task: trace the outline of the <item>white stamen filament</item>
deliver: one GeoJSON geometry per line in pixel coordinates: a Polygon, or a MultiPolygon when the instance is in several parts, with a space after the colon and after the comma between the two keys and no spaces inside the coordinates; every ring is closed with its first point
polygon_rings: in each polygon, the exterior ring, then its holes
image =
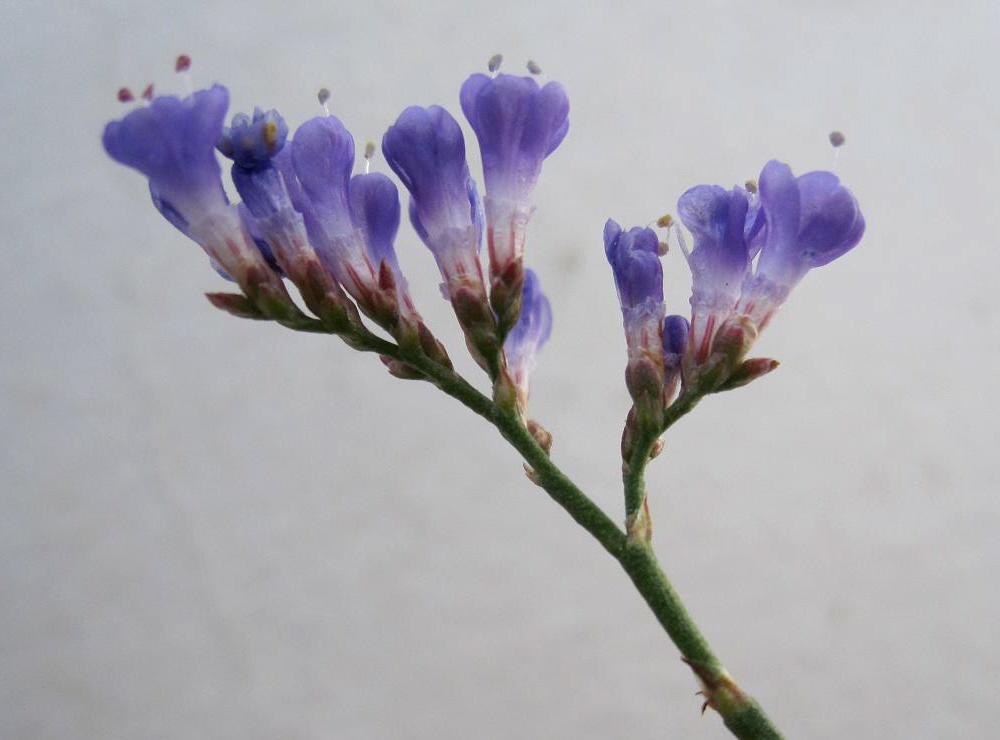
{"type": "MultiPolygon", "coordinates": [[[[686,240],[680,227],[678,226],[676,230],[678,243],[683,254],[690,267],[690,252],[687,247],[686,240]]],[[[674,223],[668,228],[668,232],[673,230],[674,223]]]]}

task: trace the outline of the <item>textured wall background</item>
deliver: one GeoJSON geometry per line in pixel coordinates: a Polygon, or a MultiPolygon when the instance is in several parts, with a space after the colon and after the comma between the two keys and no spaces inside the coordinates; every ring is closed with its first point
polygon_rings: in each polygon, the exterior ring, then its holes
{"type": "MultiPolygon", "coordinates": [[[[522,475],[519,461],[484,424],[427,387],[391,380],[372,357],[355,355],[337,341],[236,320],[210,308],[200,293],[222,286],[203,256],[152,211],[141,178],[105,159],[98,138],[105,121],[124,112],[113,98],[119,84],[180,90],[170,71],[177,52],[192,54],[196,81],[229,83],[235,109],[277,106],[293,125],[316,112],[314,93],[323,84],[358,141],[378,137],[406,104],[440,102],[457,113],[458,84],[500,50],[512,71],[530,57],[570,89],[571,134],[543,172],[528,253],[553,300],[558,328],[536,374],[533,412],[555,435],[554,457],[610,512],[620,512],[617,443],[626,406],[620,317],[599,236],[607,215],[629,224],[655,219],[692,183],[740,183],[775,156],[803,171],[832,165],[827,131],[847,132],[838,170],[863,204],[870,230],[856,252],[805,280],[758,346],[784,363],[777,373],[742,392],[708,401],[674,430],[650,475],[659,554],[722,657],[793,738],[995,738],[996,681],[1000,672],[1000,595],[993,583],[1000,554],[997,441],[997,242],[1000,6],[990,2],[692,3],[394,3],[384,2],[42,3],[1,1],[2,269],[0,281],[0,735],[6,738],[698,738],[727,737],[717,717],[699,717],[695,683],[617,566],[522,475]]],[[[397,244],[425,315],[458,356],[459,340],[428,255],[408,229],[397,244]]],[[[665,258],[671,306],[685,309],[687,273],[679,253],[665,258]]]]}

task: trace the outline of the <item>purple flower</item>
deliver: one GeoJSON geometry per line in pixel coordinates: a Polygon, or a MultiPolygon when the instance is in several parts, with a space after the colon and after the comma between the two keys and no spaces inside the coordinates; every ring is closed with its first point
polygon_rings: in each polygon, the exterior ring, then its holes
{"type": "Polygon", "coordinates": [[[408,291],[407,282],[400,267],[394,247],[394,242],[400,223],[400,205],[397,187],[388,177],[380,173],[367,173],[354,176],[349,182],[348,195],[351,217],[354,224],[361,231],[369,257],[376,266],[384,262],[392,272],[401,309],[406,314],[417,318],[417,313],[408,291]]]}
{"type": "Polygon", "coordinates": [[[103,135],[104,148],[113,159],[144,174],[162,206],[188,223],[196,222],[211,212],[228,204],[222,185],[220,168],[214,154],[228,104],[228,90],[220,84],[198,92],[182,100],[172,96],[158,96],[149,105],[134,110],[121,120],[107,123],[103,135]]]}
{"type": "Polygon", "coordinates": [[[222,154],[231,159],[240,167],[249,170],[255,170],[269,166],[273,157],[284,146],[288,133],[287,124],[276,110],[263,111],[260,107],[254,109],[252,117],[242,113],[235,114],[229,127],[224,128],[216,146],[222,154]]]}
{"type": "Polygon", "coordinates": [[[317,223],[321,224],[328,238],[349,237],[355,229],[350,217],[347,190],[355,159],[354,143],[353,138],[341,121],[333,116],[319,116],[306,121],[296,131],[291,146],[291,165],[304,200],[295,207],[312,211],[317,223]]]}
{"type": "Polygon", "coordinates": [[[264,261],[235,206],[230,205],[223,189],[220,168],[215,156],[215,146],[220,137],[228,102],[228,91],[220,84],[197,92],[184,99],[168,96],[157,97],[148,105],[132,111],[121,120],[108,123],[101,139],[109,155],[117,161],[139,171],[148,178],[150,191],[155,207],[168,221],[202,246],[219,269],[246,289],[251,273],[255,282],[269,281],[273,292],[282,292],[280,281],[264,261]]]}
{"type": "Polygon", "coordinates": [[[464,140],[459,125],[447,111],[437,105],[426,108],[413,106],[406,109],[384,135],[381,147],[388,163],[411,194],[410,217],[417,232],[434,255],[452,295],[459,284],[473,283],[479,292],[482,285],[482,275],[478,257],[481,229],[480,202],[466,162],[464,140]]]}
{"type": "Polygon", "coordinates": [[[507,336],[504,345],[509,370],[518,392],[522,409],[526,406],[529,389],[530,372],[535,368],[537,353],[550,337],[552,326],[552,313],[550,304],[547,298],[542,292],[537,275],[530,269],[526,270],[522,298],[522,307],[519,319],[507,336]]]}
{"type": "Polygon", "coordinates": [[[218,151],[233,161],[231,172],[234,185],[242,198],[241,213],[251,235],[270,263],[280,265],[283,272],[296,276],[298,269],[294,264],[301,256],[312,254],[301,215],[293,209],[287,188],[274,160],[284,150],[288,129],[284,120],[276,110],[263,111],[256,107],[252,117],[239,113],[234,116],[230,126],[223,130],[217,144],[218,151]]]}
{"type": "Polygon", "coordinates": [[[275,158],[275,164],[281,174],[292,205],[302,215],[310,241],[323,264],[368,314],[375,311],[376,294],[381,291],[378,278],[378,262],[369,251],[363,232],[353,220],[350,204],[349,185],[355,158],[353,138],[341,121],[333,116],[319,116],[306,121],[297,129],[289,147],[275,158]]]}
{"type": "Polygon", "coordinates": [[[659,254],[659,241],[655,233],[649,228],[635,227],[626,232],[613,220],[609,219],[605,225],[604,234],[605,253],[612,269],[622,311],[627,342],[630,356],[637,353],[645,353],[658,364],[662,364],[660,328],[664,316],[663,293],[663,277],[659,254]]]}
{"type": "MultiPolygon", "coordinates": [[[[693,287],[690,302],[692,307],[691,338],[694,362],[701,364],[709,357],[713,338],[718,328],[732,312],[739,298],[741,286],[750,266],[750,259],[745,236],[749,203],[746,192],[737,186],[730,191],[715,185],[700,185],[686,191],[678,201],[678,210],[681,220],[694,236],[694,247],[688,257],[693,287]]],[[[750,229],[756,228],[755,222],[750,222],[750,229]]]]}
{"type": "Polygon", "coordinates": [[[683,353],[687,345],[690,326],[688,319],[679,315],[669,315],[664,319],[662,333],[663,362],[664,366],[664,402],[669,403],[674,395],[682,377],[682,365],[683,353]]]}
{"type": "Polygon", "coordinates": [[[687,318],[679,315],[669,315],[664,319],[662,333],[662,342],[665,368],[669,370],[679,370],[682,355],[687,342],[690,329],[690,324],[687,318]]]}
{"type": "Polygon", "coordinates": [[[289,209],[291,205],[287,190],[280,174],[273,164],[273,159],[284,148],[288,130],[284,120],[274,109],[264,113],[260,108],[256,108],[252,118],[242,113],[234,115],[230,126],[223,130],[217,144],[218,150],[225,156],[233,160],[231,172],[234,184],[247,209],[255,219],[264,220],[289,209]]]}
{"type": "Polygon", "coordinates": [[[462,109],[474,130],[480,145],[486,190],[485,207],[492,276],[502,278],[509,266],[523,259],[526,226],[532,211],[531,197],[545,158],[555,150],[568,131],[569,102],[564,88],[558,82],[550,82],[541,88],[533,78],[503,74],[493,77],[474,73],[462,86],[460,97],[462,109]]]}
{"type": "Polygon", "coordinates": [[[462,86],[460,97],[462,109],[473,128],[480,144],[487,197],[494,200],[505,200],[517,204],[530,205],[530,197],[541,170],[543,160],[557,148],[568,131],[569,102],[564,88],[558,82],[550,82],[541,88],[533,78],[503,74],[493,77],[474,73],[462,86]]]}
{"type": "Polygon", "coordinates": [[[796,178],[786,164],[771,160],[763,169],[759,181],[761,210],[767,223],[760,239],[762,245],[754,274],[745,281],[738,309],[762,328],[794,287],[810,269],[827,264],[851,249],[860,241],[865,229],[865,222],[854,195],[844,187],[833,173],[822,171],[810,172],[796,178]]]}

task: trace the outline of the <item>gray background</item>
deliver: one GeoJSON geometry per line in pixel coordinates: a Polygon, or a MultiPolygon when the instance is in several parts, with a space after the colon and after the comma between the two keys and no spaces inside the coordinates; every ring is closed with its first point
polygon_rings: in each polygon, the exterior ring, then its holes
{"type": "MultiPolygon", "coordinates": [[[[740,183],[775,156],[801,171],[832,166],[829,129],[848,134],[837,170],[864,205],[869,231],[857,251],[806,279],[757,346],[784,363],[777,373],[743,391],[707,401],[676,428],[650,474],[658,553],[733,675],[760,699],[791,738],[988,738],[995,720],[1000,667],[997,425],[997,242],[1000,4],[966,2],[538,3],[379,2],[39,3],[0,2],[2,239],[0,294],[0,735],[4,738],[726,738],[716,716],[699,717],[695,682],[615,563],[525,478],[518,459],[485,424],[425,385],[400,383],[335,340],[237,320],[211,309],[200,293],[224,287],[199,251],[152,211],[141,178],[107,160],[97,142],[103,123],[125,111],[113,98],[120,84],[177,91],[172,58],[191,53],[197,83],[227,82],[236,109],[277,106],[294,125],[317,112],[313,94],[322,84],[359,142],[378,137],[406,104],[441,102],[456,112],[459,83],[500,50],[512,72],[531,57],[571,91],[571,133],[542,173],[528,253],[555,305],[557,329],[536,373],[532,412],[555,434],[554,458],[618,519],[621,511],[617,443],[625,410],[620,314],[599,239],[604,219],[646,224],[695,182],[740,183]]],[[[457,357],[462,347],[427,253],[407,227],[397,245],[422,310],[457,357]]],[[[685,310],[688,275],[679,253],[665,258],[670,308],[685,310]]]]}

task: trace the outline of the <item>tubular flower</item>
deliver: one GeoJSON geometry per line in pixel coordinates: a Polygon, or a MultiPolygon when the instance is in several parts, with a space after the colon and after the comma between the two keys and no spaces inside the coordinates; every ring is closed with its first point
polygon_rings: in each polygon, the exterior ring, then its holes
{"type": "Polygon", "coordinates": [[[348,197],[352,221],[361,232],[368,256],[374,265],[379,265],[380,280],[384,285],[387,281],[386,270],[395,288],[399,310],[403,317],[415,322],[421,320],[411,297],[395,251],[394,244],[400,223],[400,203],[397,187],[388,177],[380,173],[367,173],[354,176],[349,182],[348,197]]]}
{"type": "Polygon", "coordinates": [[[491,280],[491,300],[504,328],[516,321],[524,275],[522,263],[527,223],[533,210],[532,193],[540,173],[543,161],[556,149],[568,131],[569,101],[564,88],[558,82],[550,82],[541,88],[533,78],[502,74],[493,77],[474,73],[462,86],[460,97],[463,112],[475,131],[481,151],[486,192],[485,209],[491,280]]]}
{"type": "Polygon", "coordinates": [[[146,106],[132,111],[121,120],[108,123],[102,137],[104,148],[113,159],[142,173],[148,178],[150,191],[155,206],[171,223],[201,245],[220,269],[237,281],[251,297],[267,297],[272,310],[284,311],[292,306],[279,277],[271,268],[249,233],[237,207],[229,203],[222,186],[220,169],[214,153],[228,105],[228,91],[220,84],[197,92],[184,99],[170,96],[158,96],[146,106]]]}
{"type": "Polygon", "coordinates": [[[479,253],[482,225],[480,201],[466,161],[464,140],[459,125],[446,110],[438,106],[424,108],[412,106],[404,111],[383,136],[382,149],[388,163],[410,193],[410,218],[418,234],[434,255],[450,295],[464,287],[484,292],[479,253]]]}
{"type": "Polygon", "coordinates": [[[411,195],[409,211],[411,221],[418,234],[433,254],[444,280],[443,289],[450,300],[467,339],[467,344],[475,360],[495,378],[501,373],[502,345],[487,296],[479,257],[482,229],[482,206],[466,161],[464,140],[459,125],[447,111],[437,105],[426,108],[413,106],[405,109],[383,137],[382,149],[387,161],[411,195]]]}
{"type": "Polygon", "coordinates": [[[664,317],[662,267],[658,253],[659,243],[655,233],[650,229],[636,226],[625,232],[615,220],[609,219],[605,225],[604,234],[605,253],[612,269],[622,311],[629,356],[640,354],[657,357],[662,365],[661,325],[664,317]]]}
{"type": "Polygon", "coordinates": [[[257,107],[252,118],[242,113],[234,116],[230,127],[224,128],[218,140],[217,149],[225,156],[233,160],[231,173],[234,184],[243,201],[242,210],[251,232],[258,243],[262,241],[277,252],[276,259],[287,266],[297,253],[309,245],[301,218],[294,210],[280,174],[271,162],[285,145],[288,131],[287,125],[274,109],[265,113],[257,107]]]}
{"type": "Polygon", "coordinates": [[[290,145],[290,152],[277,162],[294,207],[303,214],[309,237],[324,265],[368,313],[379,313],[372,304],[379,289],[378,264],[373,262],[366,250],[363,235],[353,222],[350,211],[348,190],[355,157],[353,138],[340,120],[333,116],[320,116],[310,119],[298,127],[290,145]]]}
{"type": "Polygon", "coordinates": [[[669,403],[673,396],[681,379],[682,359],[684,350],[687,345],[690,328],[690,324],[687,318],[679,315],[670,315],[665,318],[661,335],[664,361],[665,384],[664,399],[665,403],[669,403]]]}
{"type": "Polygon", "coordinates": [[[659,254],[659,239],[650,228],[635,227],[626,232],[613,220],[608,219],[604,231],[605,252],[612,269],[622,311],[629,360],[626,372],[626,381],[633,399],[639,404],[641,399],[655,399],[661,405],[664,377],[664,362],[661,329],[665,312],[663,300],[663,277],[659,254]]]}
{"type": "Polygon", "coordinates": [[[678,201],[678,212],[682,221],[694,237],[694,247],[688,257],[693,287],[690,301],[692,309],[691,328],[689,339],[695,364],[702,364],[708,358],[716,331],[732,312],[740,295],[740,289],[750,265],[749,253],[744,233],[746,226],[749,202],[745,190],[736,186],[730,192],[719,186],[700,185],[686,191],[678,201]]]}
{"type": "Polygon", "coordinates": [[[550,337],[552,326],[552,313],[549,301],[542,291],[537,275],[529,268],[525,273],[522,301],[522,308],[518,322],[507,335],[504,345],[508,366],[508,370],[517,390],[518,403],[522,411],[526,408],[529,391],[530,374],[536,365],[536,355],[550,337]]]}
{"type": "Polygon", "coordinates": [[[831,172],[815,171],[796,178],[787,165],[773,160],[763,167],[759,180],[759,195],[749,194],[740,186],[728,191],[718,186],[700,185],[688,190],[677,203],[681,219],[694,236],[694,248],[688,256],[693,281],[691,330],[684,356],[685,379],[692,380],[713,354],[726,357],[727,372],[734,372],[764,327],[792,289],[811,268],[823,265],[848,252],[862,237],[866,225],[853,195],[831,172]]]}
{"type": "Polygon", "coordinates": [[[822,171],[809,172],[796,178],[787,165],[773,160],[766,164],[760,175],[760,206],[765,222],[756,269],[745,281],[737,310],[751,319],[758,327],[763,328],[791,291],[810,269],[824,265],[841,256],[857,245],[864,233],[865,221],[854,196],[833,173],[822,171]]]}

